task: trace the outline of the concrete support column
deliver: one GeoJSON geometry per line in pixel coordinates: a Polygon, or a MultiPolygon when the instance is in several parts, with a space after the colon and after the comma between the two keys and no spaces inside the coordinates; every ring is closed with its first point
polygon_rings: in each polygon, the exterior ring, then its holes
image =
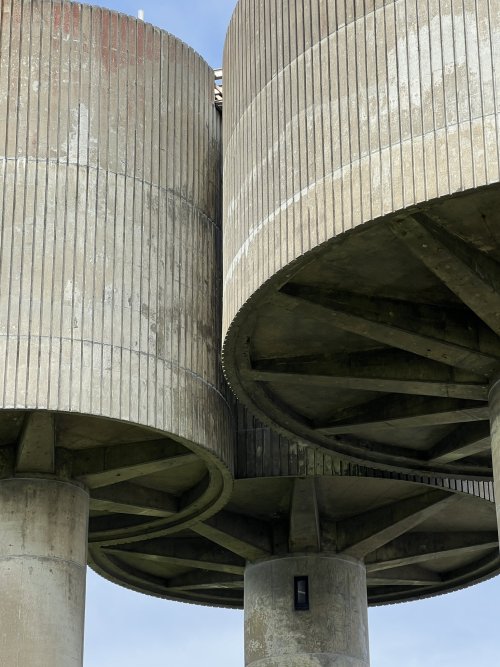
{"type": "Polygon", "coordinates": [[[35,478],[8,478],[0,481],[0,664],[13,667],[83,667],[83,641],[87,537],[89,500],[87,491],[73,484],[54,480],[35,478]]]}
{"type": "Polygon", "coordinates": [[[497,522],[500,536],[500,376],[492,384],[490,388],[489,397],[491,436],[491,446],[494,484],[496,505],[497,522]]]}
{"type": "MultiPolygon", "coordinates": [[[[245,572],[245,666],[251,667],[369,667],[366,573],[364,563],[348,557],[324,554],[308,554],[281,557],[248,565],[245,572]],[[308,609],[296,610],[294,589],[297,577],[307,577],[308,599],[308,609]]],[[[298,603],[305,602],[302,596],[298,603]]]]}

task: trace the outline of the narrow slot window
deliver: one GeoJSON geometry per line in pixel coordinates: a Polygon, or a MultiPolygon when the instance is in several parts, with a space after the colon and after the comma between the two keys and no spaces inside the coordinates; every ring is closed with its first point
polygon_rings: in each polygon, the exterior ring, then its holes
{"type": "Polygon", "coordinates": [[[308,576],[296,576],[294,579],[294,606],[296,611],[305,611],[309,610],[309,593],[308,576]]]}

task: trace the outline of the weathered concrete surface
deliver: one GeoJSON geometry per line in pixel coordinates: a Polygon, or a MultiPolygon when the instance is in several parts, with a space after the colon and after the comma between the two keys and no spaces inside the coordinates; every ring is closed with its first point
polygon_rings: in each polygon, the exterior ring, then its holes
{"type": "Polygon", "coordinates": [[[494,66],[500,57],[500,14],[487,2],[408,3],[404,0],[337,2],[311,0],[262,3],[251,0],[239,0],[227,34],[224,59],[224,333],[229,328],[238,310],[267,280],[292,261],[331,238],[384,215],[438,197],[499,181],[498,127],[500,74],[494,66]]]}
{"type": "Polygon", "coordinates": [[[208,448],[231,467],[231,435],[220,366],[220,301],[218,291],[220,228],[220,115],[213,106],[213,70],[188,46],[162,30],[128,16],[75,2],[40,2],[4,0],[0,12],[0,266],[0,408],[39,409],[96,415],[152,427],[208,448]]]}
{"type": "Polygon", "coordinates": [[[490,381],[500,370],[500,244],[496,232],[500,199],[499,121],[500,117],[499,74],[500,14],[488,3],[411,3],[400,0],[331,3],[325,0],[273,3],[240,0],[230,26],[225,49],[224,162],[224,367],[233,390],[254,414],[285,436],[311,442],[348,460],[399,471],[485,478],[491,474],[487,395],[490,381]]]}
{"type": "Polygon", "coordinates": [[[0,480],[0,522],[2,538],[0,542],[0,600],[2,621],[0,625],[0,662],[11,667],[81,667],[83,660],[83,642],[88,513],[89,501],[87,492],[76,485],[53,480],[12,478],[0,480]]]}
{"type": "Polygon", "coordinates": [[[219,361],[220,348],[221,118],[213,103],[213,70],[193,50],[168,33],[126,15],[66,0],[47,2],[8,0],[0,4],[0,276],[3,286],[0,297],[0,476],[40,472],[83,481],[91,491],[91,539],[163,529],[213,512],[225,502],[233,468],[233,437],[230,407],[219,361]]]}
{"type": "MultiPolygon", "coordinates": [[[[31,475],[81,481],[90,491],[90,541],[127,539],[176,529],[213,513],[224,503],[231,485],[234,453],[231,415],[220,365],[220,201],[221,119],[213,103],[213,70],[188,46],[160,29],[115,12],[70,1],[1,0],[0,5],[0,425],[0,478],[31,475]]],[[[15,667],[81,667],[88,498],[79,488],[53,482],[0,481],[0,608],[1,616],[0,663],[15,667]]]]}
{"type": "Polygon", "coordinates": [[[369,661],[366,582],[365,566],[359,561],[346,557],[323,554],[289,556],[247,565],[245,572],[245,666],[250,667],[368,667],[369,661]],[[309,576],[310,611],[294,611],[294,576],[309,576]]]}

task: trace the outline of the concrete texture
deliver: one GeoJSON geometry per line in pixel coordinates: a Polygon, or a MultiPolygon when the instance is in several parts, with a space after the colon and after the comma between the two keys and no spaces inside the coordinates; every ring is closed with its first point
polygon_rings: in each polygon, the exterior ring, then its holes
{"type": "MultiPolygon", "coordinates": [[[[237,442],[237,479],[243,479],[263,477],[312,476],[327,477],[340,475],[373,477],[411,481],[418,481],[423,479],[422,475],[378,469],[369,466],[350,462],[340,458],[325,448],[312,447],[306,441],[287,438],[265,425],[243,406],[240,402],[237,408],[238,435],[237,442]]],[[[470,493],[489,500],[494,501],[493,483],[490,477],[474,480],[425,476],[428,483],[457,492],[470,493]]],[[[490,443],[489,434],[489,425],[486,425],[488,448],[490,443]]]]}
{"type": "Polygon", "coordinates": [[[369,667],[368,637],[368,618],[366,594],[366,575],[363,563],[350,558],[326,554],[315,555],[291,556],[247,565],[245,569],[245,666],[253,667],[369,667]],[[309,576],[310,611],[294,611],[294,580],[295,576],[309,576]]]}
{"type": "Polygon", "coordinates": [[[0,6],[0,278],[4,286],[0,296],[0,476],[39,472],[82,481],[91,491],[90,539],[118,538],[174,528],[216,510],[227,498],[234,458],[231,412],[220,366],[220,202],[221,118],[213,103],[213,71],[194,51],[172,36],[148,24],[111,11],[67,1],[6,0],[0,6]]]}
{"type": "Polygon", "coordinates": [[[336,2],[316,1],[272,3],[241,0],[232,19],[225,48],[224,117],[225,170],[224,235],[224,332],[223,364],[232,389],[254,414],[286,437],[303,440],[348,460],[392,471],[487,480],[492,474],[487,396],[490,382],[500,371],[500,244],[497,232],[499,201],[499,75],[494,65],[500,54],[500,15],[492,2],[336,2]]]}
{"type": "Polygon", "coordinates": [[[67,1],[4,0],[0,10],[0,220],[1,235],[0,279],[4,287],[0,296],[0,409],[43,409],[100,416],[151,427],[202,446],[231,466],[230,426],[219,364],[220,304],[217,281],[220,234],[220,117],[213,104],[213,71],[194,51],[172,36],[148,24],[111,11],[67,1]]]}
{"type": "Polygon", "coordinates": [[[248,565],[245,570],[245,667],[369,667],[368,630],[365,566],[361,562],[348,558],[325,554],[279,558],[248,565]],[[309,576],[310,611],[294,611],[294,576],[309,576]]]}
{"type": "Polygon", "coordinates": [[[33,479],[15,478],[0,480],[0,521],[2,537],[0,545],[0,579],[2,622],[0,626],[0,662],[11,667],[80,667],[83,662],[83,643],[88,512],[89,499],[86,491],[76,485],[48,479],[33,479]]]}
{"type": "Polygon", "coordinates": [[[189,47],[165,32],[127,16],[67,0],[1,0],[0,5],[0,313],[0,585],[3,624],[0,633],[0,663],[15,667],[81,667],[87,530],[91,544],[172,533],[216,511],[226,500],[231,487],[234,455],[232,416],[220,365],[220,195],[221,120],[213,99],[213,70],[189,47]]]}
{"type": "Polygon", "coordinates": [[[364,223],[418,203],[499,181],[498,126],[500,75],[494,65],[500,57],[500,16],[495,2],[439,2],[417,3],[398,0],[355,2],[317,0],[270,2],[239,0],[227,34],[224,59],[224,333],[229,329],[240,307],[276,273],[322,243],[364,223]]]}
{"type": "MultiPolygon", "coordinates": [[[[14,621],[0,629],[0,661],[15,667],[81,667],[88,510],[90,560],[98,571],[130,588],[177,600],[234,607],[246,605],[247,665],[254,667],[369,667],[366,606],[423,597],[475,583],[500,571],[490,474],[487,387],[500,366],[499,253],[490,220],[497,221],[498,190],[479,187],[498,182],[496,59],[500,17],[491,4],[428,2],[424,8],[399,0],[347,3],[240,0],[230,27],[225,56],[225,364],[236,391],[282,429],[278,435],[253,422],[234,448],[233,410],[220,369],[220,118],[213,100],[214,73],[194,52],[173,37],[141,21],[66,0],[6,0],[0,4],[0,468],[0,583],[3,615],[14,621]],[[310,575],[311,608],[293,612],[293,575],[310,575]],[[435,204],[381,222],[374,219],[429,200],[435,204]],[[381,472],[337,458],[337,453],[388,468],[381,472]],[[315,441],[315,448],[286,437],[287,433],[315,441]],[[443,196],[473,188],[460,202],[443,196]],[[482,478],[473,482],[447,479],[448,474],[482,478]],[[438,468],[440,479],[418,474],[438,468]]],[[[496,427],[495,389],[491,412],[496,427]]]]}

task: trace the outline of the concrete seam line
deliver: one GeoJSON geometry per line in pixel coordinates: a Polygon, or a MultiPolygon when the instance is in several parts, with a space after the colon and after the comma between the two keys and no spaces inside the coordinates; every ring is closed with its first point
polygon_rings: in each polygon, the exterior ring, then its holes
{"type": "Polygon", "coordinates": [[[170,195],[189,206],[192,209],[200,214],[200,217],[220,231],[221,228],[216,219],[211,217],[201,208],[195,204],[182,194],[170,187],[166,187],[148,180],[143,180],[136,176],[116,171],[109,171],[104,168],[73,161],[62,161],[55,159],[19,158],[18,157],[0,156],[0,163],[19,162],[40,165],[47,165],[57,167],[75,167],[87,170],[93,173],[104,174],[111,174],[124,178],[140,185],[145,185],[154,188],[163,193],[170,195]]]}
{"type": "MultiPolygon", "coordinates": [[[[138,350],[131,347],[121,347],[108,342],[96,341],[84,338],[70,338],[66,336],[59,336],[56,340],[73,343],[80,343],[111,350],[118,350],[133,353],[146,360],[155,360],[163,364],[170,369],[178,370],[193,378],[201,384],[208,387],[220,396],[227,405],[228,403],[221,390],[211,382],[207,380],[194,370],[187,368],[171,360],[143,350],[138,350]]],[[[53,341],[56,337],[48,335],[13,335],[1,333],[0,339],[12,339],[14,338],[28,342],[32,339],[53,341]]]]}
{"type": "Polygon", "coordinates": [[[79,569],[86,571],[87,565],[72,559],[65,559],[60,557],[52,556],[40,556],[29,554],[15,554],[8,556],[0,556],[0,562],[5,561],[21,559],[28,560],[44,561],[57,562],[69,564],[73,565],[79,569]]]}
{"type": "Polygon", "coordinates": [[[265,564],[269,562],[276,561],[306,559],[311,557],[324,559],[325,560],[338,560],[355,566],[364,570],[366,569],[364,563],[359,559],[334,552],[317,553],[311,552],[310,553],[304,552],[305,553],[287,554],[282,556],[278,555],[270,557],[267,557],[250,562],[246,567],[253,567],[265,564]]]}
{"type": "Polygon", "coordinates": [[[34,473],[32,477],[25,474],[17,476],[11,476],[0,479],[0,485],[9,482],[17,482],[21,481],[30,482],[36,482],[41,481],[48,482],[54,485],[58,485],[71,487],[73,489],[77,489],[88,496],[88,492],[77,480],[73,481],[54,478],[48,476],[44,476],[43,473],[39,477],[34,473]]]}
{"type": "Polygon", "coordinates": [[[370,667],[370,663],[360,658],[352,657],[346,654],[340,653],[325,653],[327,652],[315,653],[300,652],[298,653],[280,655],[273,655],[247,664],[247,667],[259,667],[259,665],[263,665],[265,667],[269,667],[269,660],[277,658],[283,660],[301,656],[316,657],[320,657],[324,656],[330,659],[338,657],[345,661],[346,659],[352,663],[352,667],[362,667],[360,666],[370,667]]]}

